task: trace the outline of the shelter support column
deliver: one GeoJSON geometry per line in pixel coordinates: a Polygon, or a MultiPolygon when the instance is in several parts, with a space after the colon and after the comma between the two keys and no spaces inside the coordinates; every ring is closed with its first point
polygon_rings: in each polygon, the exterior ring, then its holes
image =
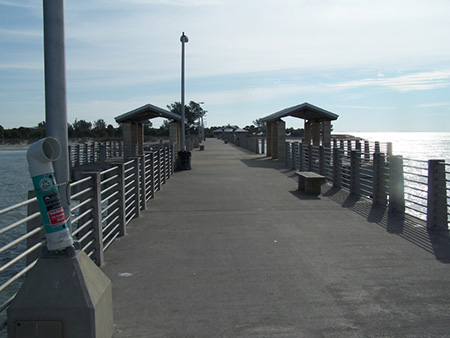
{"type": "Polygon", "coordinates": [[[272,159],[277,159],[278,157],[278,133],[277,122],[275,121],[271,123],[272,135],[272,159]]]}
{"type": "Polygon", "coordinates": [[[313,145],[316,146],[320,146],[320,122],[318,121],[314,121],[312,124],[312,131],[313,145]]]}
{"type": "Polygon", "coordinates": [[[307,144],[305,145],[310,145],[311,143],[311,121],[309,121],[305,120],[304,125],[304,141],[303,143],[307,144]]]}
{"type": "Polygon", "coordinates": [[[273,139],[272,134],[272,122],[266,122],[266,139],[267,145],[266,143],[267,151],[267,157],[271,157],[272,155],[272,143],[273,139]]]}
{"type": "Polygon", "coordinates": [[[171,123],[170,121],[169,128],[170,142],[171,144],[176,143],[178,147],[178,149],[180,149],[181,143],[181,123],[178,121],[172,121],[171,123]]]}
{"type": "Polygon", "coordinates": [[[286,153],[286,135],[285,128],[286,124],[283,120],[279,120],[276,125],[277,131],[277,146],[278,160],[283,161],[285,161],[286,153]]]}
{"type": "Polygon", "coordinates": [[[331,121],[326,121],[322,122],[323,128],[322,133],[322,144],[329,147],[331,144],[331,121]]]}
{"type": "Polygon", "coordinates": [[[141,123],[135,122],[126,122],[122,124],[124,147],[124,156],[126,159],[135,156],[139,156],[143,155],[143,143],[144,139],[143,126],[141,123]]]}

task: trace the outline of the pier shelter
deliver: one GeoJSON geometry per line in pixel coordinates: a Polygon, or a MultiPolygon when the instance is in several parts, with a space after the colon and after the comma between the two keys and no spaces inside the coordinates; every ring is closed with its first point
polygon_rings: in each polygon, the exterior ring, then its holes
{"type": "Polygon", "coordinates": [[[285,131],[286,127],[285,122],[281,119],[284,117],[293,117],[305,119],[304,126],[305,133],[304,138],[304,143],[310,145],[312,140],[312,145],[326,145],[331,143],[331,121],[336,120],[338,115],[313,105],[306,102],[305,103],[284,109],[260,119],[266,123],[267,151],[267,156],[283,161],[285,160],[285,143],[286,135],[285,131]]]}
{"type": "Polygon", "coordinates": [[[132,156],[136,156],[143,155],[144,131],[143,122],[153,118],[162,117],[171,120],[170,125],[170,142],[180,144],[181,138],[181,116],[177,114],[150,104],[145,105],[116,117],[115,118],[115,122],[122,124],[124,147],[124,157],[128,158],[132,156]]]}

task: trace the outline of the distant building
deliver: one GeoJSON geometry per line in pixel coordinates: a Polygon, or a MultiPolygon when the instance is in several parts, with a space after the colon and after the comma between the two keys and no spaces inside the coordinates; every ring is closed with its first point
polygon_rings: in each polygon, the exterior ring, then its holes
{"type": "Polygon", "coordinates": [[[228,124],[227,126],[224,126],[213,131],[214,137],[220,139],[221,139],[232,142],[238,145],[239,145],[239,141],[241,137],[245,136],[248,132],[248,130],[242,129],[240,128],[236,125],[232,125],[228,124]]]}

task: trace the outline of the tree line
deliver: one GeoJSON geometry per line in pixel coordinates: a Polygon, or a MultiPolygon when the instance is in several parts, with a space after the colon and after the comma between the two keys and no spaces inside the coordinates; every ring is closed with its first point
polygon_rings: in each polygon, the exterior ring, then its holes
{"type": "MultiPolygon", "coordinates": [[[[71,139],[87,139],[110,140],[122,139],[122,126],[115,127],[101,119],[92,122],[81,119],[75,119],[75,122],[67,124],[68,136],[71,139]]],[[[45,122],[40,122],[36,127],[23,127],[7,129],[0,125],[0,140],[4,143],[32,142],[41,138],[45,137],[45,122]]],[[[200,103],[191,101],[185,107],[186,128],[190,133],[194,134],[198,133],[199,121],[208,113],[201,107],[200,103]]],[[[154,138],[169,138],[169,123],[166,119],[159,128],[154,128],[150,121],[144,122],[144,137],[148,140],[154,138]]],[[[249,134],[258,135],[265,135],[265,124],[259,119],[254,121],[252,125],[248,125],[243,128],[249,131],[249,134]]],[[[181,102],[175,102],[167,106],[168,110],[176,114],[181,115],[181,102]]],[[[300,129],[289,128],[285,131],[292,136],[297,137],[303,136],[304,130],[300,129]]],[[[209,128],[205,128],[205,137],[213,137],[213,131],[223,126],[214,126],[209,128]]]]}

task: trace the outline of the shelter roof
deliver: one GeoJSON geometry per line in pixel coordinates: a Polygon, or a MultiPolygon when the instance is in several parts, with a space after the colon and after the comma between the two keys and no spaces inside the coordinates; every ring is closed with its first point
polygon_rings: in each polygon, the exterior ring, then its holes
{"type": "Polygon", "coordinates": [[[300,118],[307,120],[322,121],[328,121],[335,120],[339,117],[338,115],[318,107],[306,102],[299,105],[283,109],[277,112],[262,118],[262,122],[269,122],[276,121],[284,117],[290,116],[300,118]]]}
{"type": "Polygon", "coordinates": [[[117,123],[129,122],[133,121],[138,122],[159,117],[175,120],[177,121],[181,121],[181,117],[180,115],[158,107],[150,104],[145,105],[140,107],[116,117],[115,119],[117,123]]]}

